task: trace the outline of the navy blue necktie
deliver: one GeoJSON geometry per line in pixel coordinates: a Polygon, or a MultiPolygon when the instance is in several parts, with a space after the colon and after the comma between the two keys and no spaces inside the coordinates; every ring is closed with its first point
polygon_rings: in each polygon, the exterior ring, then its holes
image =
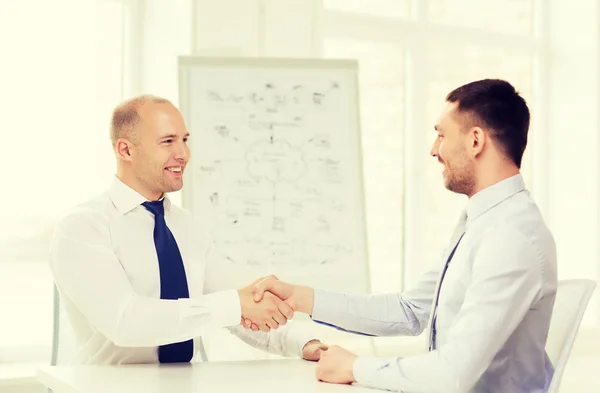
{"type": "MultiPolygon", "coordinates": [[[[160,275],[160,299],[170,299],[189,298],[189,294],[186,276],[182,258],[176,241],[172,233],[167,226],[165,221],[163,200],[158,201],[144,202],[142,205],[155,215],[154,242],[158,258],[160,275]]],[[[160,363],[189,362],[193,356],[193,340],[191,339],[186,341],[160,346],[158,350],[159,359],[160,363]]]]}

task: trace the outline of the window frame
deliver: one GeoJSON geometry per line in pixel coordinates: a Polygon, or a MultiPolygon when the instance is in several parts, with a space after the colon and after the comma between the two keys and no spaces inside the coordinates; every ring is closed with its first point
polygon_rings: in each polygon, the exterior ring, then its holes
{"type": "MultiPolygon", "coordinates": [[[[139,48],[139,42],[141,0],[95,0],[95,4],[108,3],[116,3],[121,5],[123,17],[121,21],[121,44],[122,48],[120,99],[137,90],[139,86],[139,48]]],[[[35,361],[45,361],[50,359],[51,352],[52,332],[45,337],[40,337],[47,334],[47,329],[40,329],[40,335],[28,340],[30,344],[20,344],[27,340],[20,338],[14,339],[19,343],[15,345],[0,345],[0,363],[19,363],[35,361]]],[[[52,308],[52,282],[50,279],[46,286],[41,287],[37,284],[30,289],[36,299],[35,304],[41,308],[28,309],[26,313],[37,313],[44,309],[44,314],[48,313],[48,308],[52,308]]],[[[2,264],[27,264],[26,271],[35,271],[35,276],[46,276],[49,271],[45,253],[29,262],[20,260],[0,262],[2,264]]],[[[26,277],[20,276],[10,278],[15,281],[26,282],[26,277]]],[[[95,37],[91,34],[88,45],[95,45],[95,37]]],[[[51,319],[47,325],[52,326],[51,319]]],[[[23,270],[22,266],[15,270],[23,270]]]]}

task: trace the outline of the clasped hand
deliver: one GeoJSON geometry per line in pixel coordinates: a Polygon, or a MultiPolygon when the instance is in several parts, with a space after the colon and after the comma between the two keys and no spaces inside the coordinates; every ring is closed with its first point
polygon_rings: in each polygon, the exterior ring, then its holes
{"type": "Polygon", "coordinates": [[[270,292],[262,294],[260,299],[255,299],[256,285],[267,280],[277,280],[276,276],[270,276],[258,279],[246,287],[238,290],[241,306],[242,315],[241,324],[245,327],[256,331],[261,330],[268,333],[271,329],[275,329],[286,324],[288,320],[292,318],[294,314],[294,310],[281,298],[270,292]]]}
{"type": "MultiPolygon", "coordinates": [[[[252,294],[251,301],[259,307],[266,303],[271,314],[261,315],[258,323],[256,317],[251,316],[250,312],[242,313],[242,325],[255,331],[259,330],[268,331],[286,323],[287,319],[291,318],[296,311],[311,315],[313,313],[314,291],[309,287],[289,284],[278,280],[274,275],[257,280],[242,290],[245,296],[252,294]],[[272,313],[274,321],[269,319],[272,313]]],[[[340,347],[331,347],[316,340],[311,340],[304,345],[302,352],[302,357],[307,360],[318,361],[319,363],[316,369],[316,376],[321,381],[336,383],[351,383],[355,381],[353,374],[353,363],[356,355],[340,347]]],[[[252,315],[260,314],[257,312],[252,315]]]]}
{"type": "Polygon", "coordinates": [[[285,324],[287,320],[292,318],[294,313],[298,311],[310,314],[312,311],[312,289],[307,287],[288,284],[278,280],[276,276],[272,275],[257,280],[248,286],[240,290],[240,296],[242,304],[242,315],[241,324],[245,327],[254,331],[261,330],[267,332],[280,326],[285,324]]]}

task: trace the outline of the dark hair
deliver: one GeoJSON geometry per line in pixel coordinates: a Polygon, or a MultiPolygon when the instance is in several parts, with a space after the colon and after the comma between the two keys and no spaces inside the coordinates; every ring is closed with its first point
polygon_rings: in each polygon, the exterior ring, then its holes
{"type": "Polygon", "coordinates": [[[527,144],[527,138],[530,120],[530,113],[525,101],[508,81],[496,79],[485,79],[466,84],[450,92],[445,99],[449,102],[458,102],[458,111],[467,114],[475,124],[490,131],[492,136],[501,146],[508,157],[520,168],[523,154],[527,144]]]}

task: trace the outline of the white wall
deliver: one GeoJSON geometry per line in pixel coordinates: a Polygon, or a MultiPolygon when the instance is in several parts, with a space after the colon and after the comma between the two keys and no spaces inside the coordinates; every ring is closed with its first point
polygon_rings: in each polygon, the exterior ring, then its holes
{"type": "MultiPolygon", "coordinates": [[[[552,0],[546,22],[551,44],[547,59],[549,64],[547,82],[544,91],[547,101],[547,109],[544,113],[544,124],[534,142],[546,145],[538,181],[543,182],[544,191],[536,196],[544,202],[542,207],[557,240],[559,264],[559,277],[564,279],[584,277],[600,280],[599,242],[599,166],[598,149],[600,138],[598,115],[600,107],[598,70],[600,65],[598,61],[599,36],[598,32],[599,16],[598,2],[594,0],[580,0],[568,3],[561,0],[552,0]]],[[[599,318],[598,289],[588,311],[588,317],[599,318]]]]}
{"type": "Polygon", "coordinates": [[[147,93],[166,97],[176,103],[178,95],[177,75],[177,57],[181,55],[188,55],[192,48],[192,14],[193,0],[140,0],[138,25],[140,36],[138,71],[140,75],[138,93],[147,93]]]}

